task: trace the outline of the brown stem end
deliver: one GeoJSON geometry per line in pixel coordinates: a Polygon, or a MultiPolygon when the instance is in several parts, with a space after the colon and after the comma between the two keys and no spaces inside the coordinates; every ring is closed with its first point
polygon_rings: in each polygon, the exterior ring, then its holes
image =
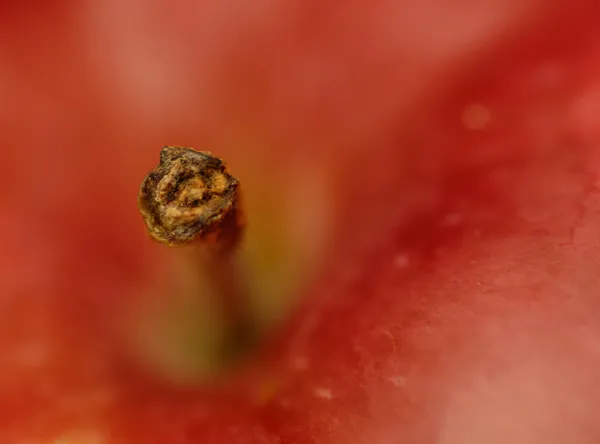
{"type": "Polygon", "coordinates": [[[188,147],[165,146],[160,153],[160,163],[145,178],[141,186],[138,202],[138,206],[150,234],[152,238],[169,246],[179,246],[187,244],[194,240],[210,241],[224,248],[229,248],[232,244],[236,244],[239,236],[238,179],[229,174],[225,162],[208,152],[197,151],[188,147]]]}

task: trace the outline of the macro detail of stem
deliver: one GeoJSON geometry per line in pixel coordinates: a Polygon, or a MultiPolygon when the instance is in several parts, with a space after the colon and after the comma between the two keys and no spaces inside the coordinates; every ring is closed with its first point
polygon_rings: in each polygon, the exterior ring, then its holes
{"type": "Polygon", "coordinates": [[[224,162],[210,153],[196,151],[191,148],[167,146],[161,152],[159,165],[147,175],[142,184],[138,201],[139,208],[151,236],[156,240],[170,246],[180,246],[195,241],[211,241],[218,249],[229,250],[236,246],[241,236],[241,225],[239,215],[238,191],[239,181],[228,173],[224,162]]]}
{"type": "Polygon", "coordinates": [[[138,206],[149,233],[154,240],[179,250],[179,278],[186,282],[184,294],[179,294],[179,284],[174,286],[171,311],[178,312],[177,305],[182,305],[180,319],[171,319],[165,331],[187,331],[185,342],[192,344],[192,348],[186,351],[185,344],[164,342],[162,353],[172,354],[170,347],[177,353],[178,347],[183,347],[182,354],[201,355],[202,369],[212,371],[220,370],[246,350],[249,342],[253,342],[256,330],[250,308],[249,290],[236,253],[242,239],[244,230],[239,193],[239,181],[228,172],[224,162],[210,153],[197,151],[191,148],[168,146],[161,151],[160,162],[145,178],[141,186],[138,206]],[[198,311],[185,309],[193,306],[198,307],[198,311]],[[193,344],[198,344],[199,350],[193,349],[193,344]],[[195,336],[198,340],[188,340],[195,336]]]}

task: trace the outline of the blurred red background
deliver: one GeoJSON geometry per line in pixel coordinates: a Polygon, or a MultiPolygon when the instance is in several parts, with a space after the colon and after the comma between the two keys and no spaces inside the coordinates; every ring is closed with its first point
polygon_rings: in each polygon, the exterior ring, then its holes
{"type": "Polygon", "coordinates": [[[92,0],[87,2],[0,3],[0,137],[2,152],[0,235],[0,441],[11,444],[224,443],[595,443],[600,439],[598,286],[600,201],[597,186],[600,101],[600,7],[594,1],[506,0],[335,2],[153,2],[92,0]],[[249,210],[248,255],[257,268],[258,285],[299,292],[303,302],[248,377],[233,377],[220,388],[173,385],[133,358],[122,318],[157,293],[169,300],[167,253],[148,239],[135,205],[139,184],[165,144],[208,149],[224,158],[241,179],[249,210]]]}

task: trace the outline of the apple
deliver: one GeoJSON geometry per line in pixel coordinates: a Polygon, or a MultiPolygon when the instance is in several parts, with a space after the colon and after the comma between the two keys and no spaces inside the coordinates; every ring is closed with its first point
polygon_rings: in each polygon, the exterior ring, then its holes
{"type": "Polygon", "coordinates": [[[0,442],[13,444],[252,443],[596,443],[600,437],[598,417],[600,356],[599,288],[600,200],[598,189],[600,126],[599,6],[593,1],[466,1],[456,4],[435,0],[359,2],[147,2],[105,1],[28,4],[9,2],[0,6],[0,138],[3,148],[0,299],[0,442]],[[201,348],[183,342],[178,328],[208,337],[206,312],[186,305],[183,278],[191,276],[178,255],[148,238],[136,206],[139,184],[164,145],[184,145],[215,152],[241,179],[249,223],[242,251],[260,314],[274,329],[243,363],[215,380],[202,372],[201,348]]]}

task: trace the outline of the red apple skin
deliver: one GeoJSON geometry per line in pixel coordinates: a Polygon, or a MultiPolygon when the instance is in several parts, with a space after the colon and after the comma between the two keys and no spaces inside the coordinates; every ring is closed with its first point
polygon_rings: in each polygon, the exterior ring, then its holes
{"type": "Polygon", "coordinates": [[[593,1],[466,1],[459,7],[434,0],[380,1],[367,8],[362,2],[264,2],[260,5],[186,2],[178,9],[165,2],[129,2],[48,3],[44,6],[5,2],[0,9],[0,137],[3,155],[0,272],[0,442],[13,443],[382,443],[596,443],[600,438],[599,416],[600,333],[598,287],[600,202],[597,188],[600,97],[599,7],[593,1]],[[114,320],[152,284],[165,256],[161,248],[147,239],[135,204],[139,183],[166,143],[211,148],[250,178],[269,173],[280,180],[325,169],[330,174],[336,212],[323,270],[306,292],[303,304],[249,379],[233,380],[222,390],[173,387],[123,358],[123,338],[114,320]]]}

